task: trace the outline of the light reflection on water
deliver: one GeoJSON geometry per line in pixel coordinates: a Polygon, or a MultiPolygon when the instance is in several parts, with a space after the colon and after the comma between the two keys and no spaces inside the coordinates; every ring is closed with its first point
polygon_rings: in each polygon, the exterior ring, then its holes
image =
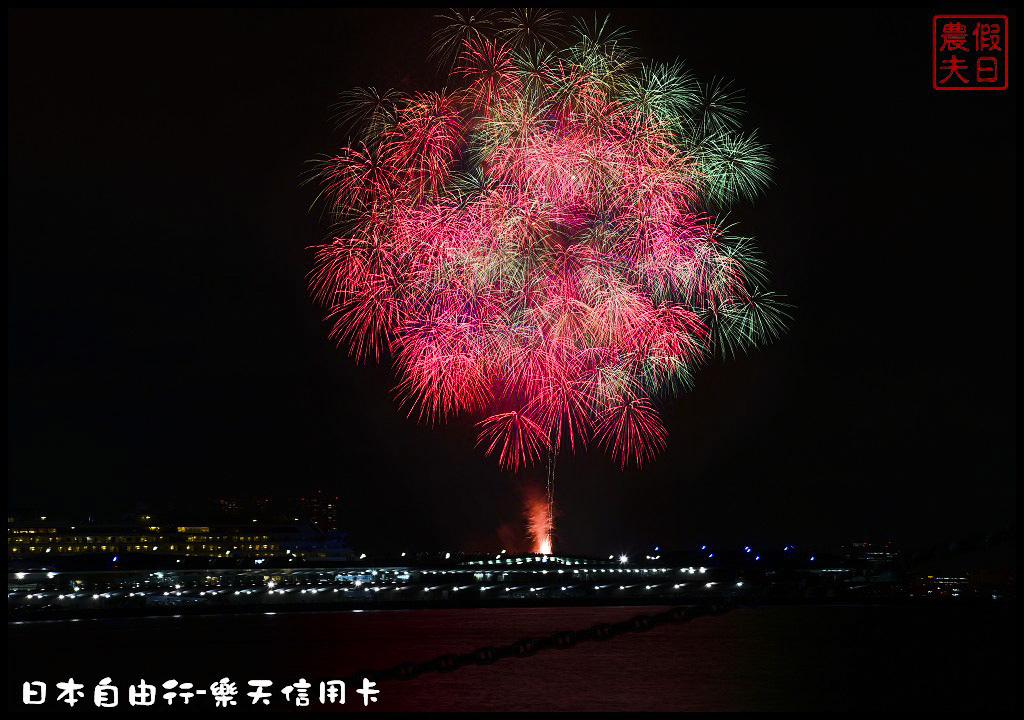
{"type": "MultiPolygon", "coordinates": [[[[754,710],[1011,708],[1013,701],[1015,619],[1012,611],[988,607],[807,606],[753,608],[559,650],[385,684],[372,710],[754,710]]],[[[72,675],[88,687],[106,675],[123,687],[142,678],[155,685],[171,678],[204,686],[226,675],[244,685],[248,679],[273,679],[276,689],[302,678],[314,682],[408,661],[424,661],[444,653],[461,653],[563,630],[581,630],[597,623],[618,621],[663,608],[588,607],[564,608],[424,610],[107,619],[78,623],[28,623],[8,626],[10,706],[19,707],[20,683],[27,680],[61,681],[72,675]]],[[[345,710],[363,711],[361,699],[351,691],[345,710]]],[[[271,709],[287,709],[278,690],[271,709]]]]}

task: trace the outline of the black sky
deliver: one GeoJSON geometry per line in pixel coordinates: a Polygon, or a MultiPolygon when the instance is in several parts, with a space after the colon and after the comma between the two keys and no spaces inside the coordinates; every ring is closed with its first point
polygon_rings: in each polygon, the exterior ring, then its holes
{"type": "MultiPolygon", "coordinates": [[[[300,180],[309,160],[345,141],[332,130],[330,107],[340,91],[356,85],[418,89],[440,84],[426,61],[434,11],[299,12],[9,11],[8,52],[8,494],[13,510],[104,514],[137,506],[190,508],[227,494],[268,493],[284,496],[322,486],[343,497],[345,526],[359,548],[500,548],[500,529],[519,526],[519,483],[473,447],[472,418],[431,429],[404,417],[389,394],[394,380],[388,366],[358,366],[332,344],[305,287],[311,246],[327,231],[300,180]]],[[[773,272],[774,287],[796,306],[785,338],[740,360],[715,363],[698,374],[696,389],[665,407],[670,447],[651,467],[623,472],[602,453],[559,459],[560,548],[594,554],[705,542],[840,543],[853,537],[892,538],[909,546],[994,529],[1016,518],[1016,151],[1014,67],[1008,92],[939,93],[931,89],[931,11],[616,11],[612,20],[631,28],[642,54],[662,61],[682,57],[702,79],[725,75],[746,91],[748,122],[772,148],[778,165],[774,186],[756,204],[733,213],[743,232],[756,236],[773,272]]]]}

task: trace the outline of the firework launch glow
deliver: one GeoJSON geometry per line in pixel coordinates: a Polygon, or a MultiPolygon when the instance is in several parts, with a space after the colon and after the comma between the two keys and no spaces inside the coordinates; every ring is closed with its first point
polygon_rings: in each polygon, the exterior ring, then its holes
{"type": "Polygon", "coordinates": [[[537,488],[529,485],[524,488],[525,496],[525,516],[527,523],[527,534],[531,541],[533,553],[548,555],[552,554],[553,548],[553,536],[554,528],[553,507],[550,502],[551,498],[537,488]]]}
{"type": "MultiPolygon", "coordinates": [[[[495,12],[450,11],[447,27],[435,36],[435,54],[449,71],[447,89],[405,95],[362,87],[344,94],[342,118],[353,138],[345,148],[317,163],[316,179],[334,222],[331,242],[318,247],[310,278],[313,295],[326,309],[334,338],[360,360],[390,355],[397,371],[397,396],[410,413],[430,424],[464,412],[480,417],[478,445],[514,471],[561,450],[601,446],[623,465],[650,461],[667,443],[658,405],[691,385],[696,368],[716,355],[732,356],[780,334],[785,305],[765,287],[765,268],[751,240],[734,236],[720,219],[733,203],[752,199],[768,185],[772,162],[755,133],[741,133],[739,94],[721,80],[701,84],[681,62],[643,63],[628,45],[628,36],[600,20],[564,25],[551,10],[495,12]]],[[[550,550],[551,514],[530,525],[550,550]]]]}

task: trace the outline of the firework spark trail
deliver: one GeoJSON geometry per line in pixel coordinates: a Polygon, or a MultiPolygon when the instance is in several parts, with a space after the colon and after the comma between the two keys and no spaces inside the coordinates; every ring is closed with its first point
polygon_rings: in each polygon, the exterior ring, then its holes
{"type": "Polygon", "coordinates": [[[546,458],[549,463],[546,534],[550,551],[554,462],[559,450],[602,446],[621,464],[648,462],[665,447],[667,433],[657,407],[660,400],[691,386],[696,368],[714,356],[743,352],[781,333],[785,314],[777,296],[763,289],[764,265],[748,238],[734,238],[715,216],[737,201],[753,198],[768,185],[772,162],[756,133],[741,134],[741,96],[721,79],[701,85],[681,63],[642,63],[607,21],[562,28],[555,13],[533,10],[498,13],[451,11],[449,27],[435,35],[436,54],[450,71],[448,90],[406,95],[363,88],[347,93],[348,109],[339,114],[358,140],[320,163],[316,177],[337,229],[331,242],[317,248],[310,288],[332,323],[331,334],[359,360],[390,354],[398,371],[397,397],[419,419],[435,423],[462,412],[480,415],[478,444],[513,471],[546,458]]]}

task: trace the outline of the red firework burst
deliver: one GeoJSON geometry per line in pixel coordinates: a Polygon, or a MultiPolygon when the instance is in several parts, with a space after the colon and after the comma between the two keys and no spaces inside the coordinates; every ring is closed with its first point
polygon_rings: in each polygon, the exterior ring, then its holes
{"type": "Polygon", "coordinates": [[[538,39],[538,19],[523,32],[521,17],[511,16],[508,27],[470,21],[450,78],[457,89],[398,98],[395,93],[353,92],[367,105],[349,113],[365,120],[363,138],[322,163],[318,177],[341,231],[317,252],[311,283],[315,298],[327,307],[333,336],[360,360],[389,351],[399,375],[398,395],[411,412],[432,423],[464,411],[482,415],[479,443],[505,467],[516,469],[564,447],[575,449],[596,441],[622,463],[648,461],[665,446],[667,432],[656,408],[658,399],[688,386],[695,368],[716,350],[742,350],[781,330],[779,303],[755,286],[763,269],[749,242],[729,239],[713,215],[735,197],[754,195],[766,182],[770,161],[753,136],[736,136],[734,94],[700,87],[680,65],[642,65],[604,25],[579,33],[566,49],[551,48],[538,39]]]}

